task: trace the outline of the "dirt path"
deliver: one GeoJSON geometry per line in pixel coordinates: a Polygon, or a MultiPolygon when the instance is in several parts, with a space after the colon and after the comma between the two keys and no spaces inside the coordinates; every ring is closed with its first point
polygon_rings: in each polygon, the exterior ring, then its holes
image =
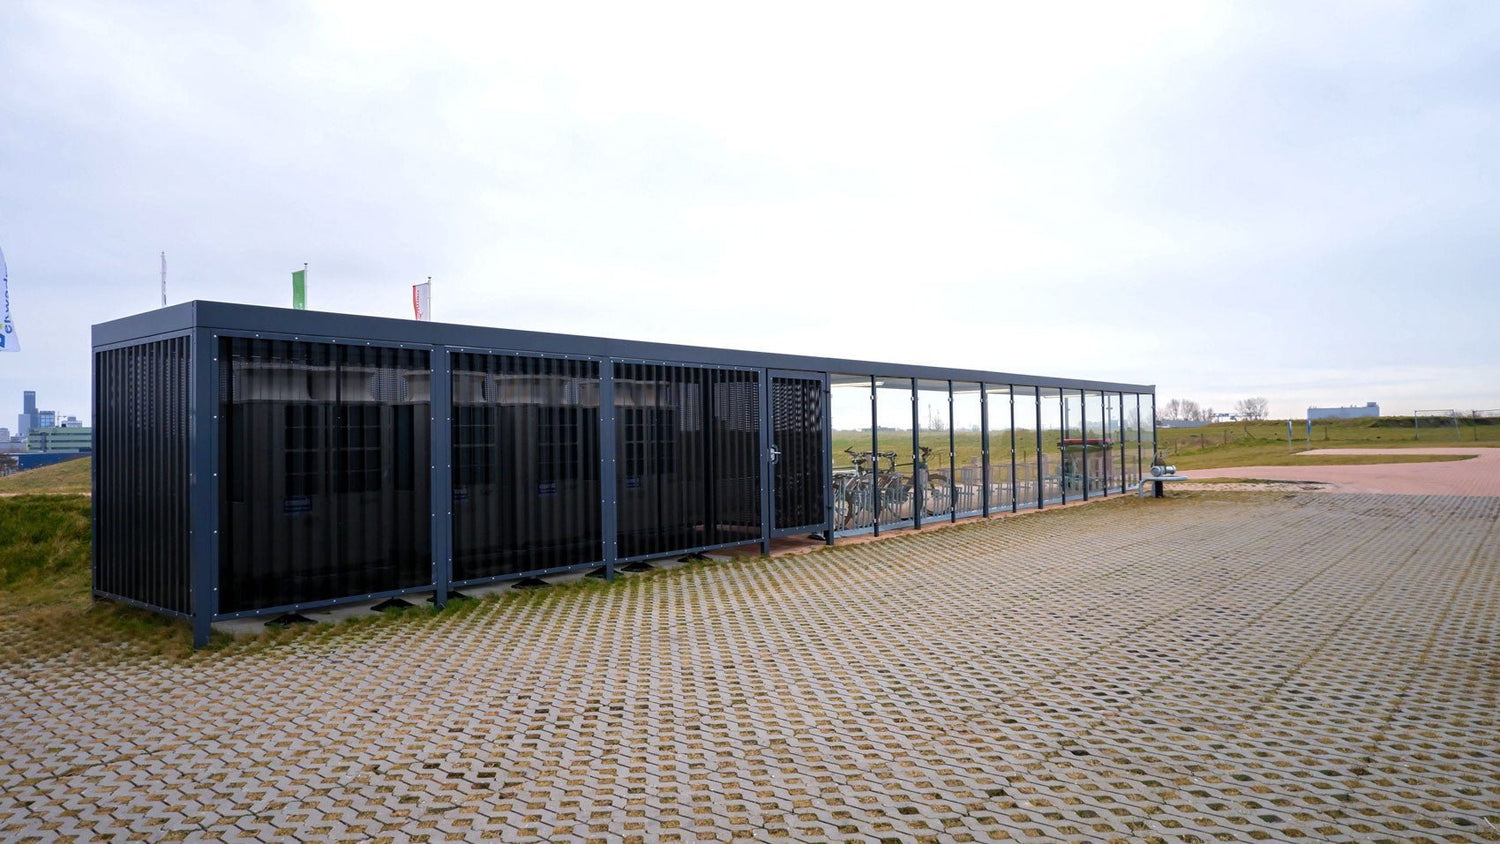
{"type": "MultiPolygon", "coordinates": [[[[1304,452],[1310,456],[1336,454],[1397,455],[1423,454],[1444,455],[1474,455],[1473,459],[1447,462],[1356,465],[1230,467],[1221,469],[1202,469],[1182,472],[1191,479],[1238,478],[1319,483],[1325,491],[1352,493],[1482,496],[1500,496],[1500,448],[1446,447],[1442,448],[1364,449],[1329,449],[1304,452]]],[[[1174,488],[1188,489],[1191,484],[1183,484],[1174,488]]]]}

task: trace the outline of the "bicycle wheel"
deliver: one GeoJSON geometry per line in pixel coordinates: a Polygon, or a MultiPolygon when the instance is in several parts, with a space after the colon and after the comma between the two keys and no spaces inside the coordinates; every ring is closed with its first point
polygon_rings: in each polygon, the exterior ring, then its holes
{"type": "Polygon", "coordinates": [[[953,511],[953,503],[952,492],[946,478],[938,477],[930,481],[925,490],[924,501],[924,514],[937,516],[946,515],[953,511]]]}

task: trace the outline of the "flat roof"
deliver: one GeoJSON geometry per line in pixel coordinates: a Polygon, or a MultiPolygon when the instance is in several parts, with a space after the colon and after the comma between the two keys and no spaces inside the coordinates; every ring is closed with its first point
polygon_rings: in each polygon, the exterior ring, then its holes
{"type": "Polygon", "coordinates": [[[510,352],[699,365],[796,370],[833,373],[1154,394],[1156,385],[1138,384],[982,370],[729,349],[390,318],[195,300],[94,325],[91,334],[95,350],[135,344],[155,338],[202,330],[233,335],[324,342],[448,348],[456,350],[510,352]]]}

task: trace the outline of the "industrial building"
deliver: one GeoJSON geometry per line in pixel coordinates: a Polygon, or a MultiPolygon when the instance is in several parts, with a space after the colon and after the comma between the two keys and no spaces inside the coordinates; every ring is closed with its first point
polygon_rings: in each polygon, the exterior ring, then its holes
{"type": "Polygon", "coordinates": [[[1133,491],[1154,453],[1154,386],[695,347],[192,301],[94,326],[94,594],[192,620],[195,642],[206,643],[213,622],[427,592],[441,606],[458,587],[594,569],[610,578],[622,564],[811,535],[822,541],[1133,491]]]}
{"type": "Polygon", "coordinates": [[[1380,417],[1379,405],[1375,402],[1369,402],[1362,406],[1324,407],[1325,408],[1309,407],[1307,411],[1307,419],[1311,421],[1321,419],[1341,419],[1375,417],[1380,417]]]}

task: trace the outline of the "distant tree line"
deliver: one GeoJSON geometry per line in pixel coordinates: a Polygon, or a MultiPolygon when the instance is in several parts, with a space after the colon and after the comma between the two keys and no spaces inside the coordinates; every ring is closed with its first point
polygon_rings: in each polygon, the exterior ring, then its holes
{"type": "MultiPolygon", "coordinates": [[[[1173,398],[1158,408],[1158,418],[1162,420],[1177,421],[1212,422],[1215,416],[1215,410],[1211,407],[1200,406],[1195,400],[1173,398]]],[[[1258,421],[1267,418],[1269,402],[1265,397],[1251,397],[1237,401],[1234,412],[1237,418],[1243,421],[1258,421]]]]}

